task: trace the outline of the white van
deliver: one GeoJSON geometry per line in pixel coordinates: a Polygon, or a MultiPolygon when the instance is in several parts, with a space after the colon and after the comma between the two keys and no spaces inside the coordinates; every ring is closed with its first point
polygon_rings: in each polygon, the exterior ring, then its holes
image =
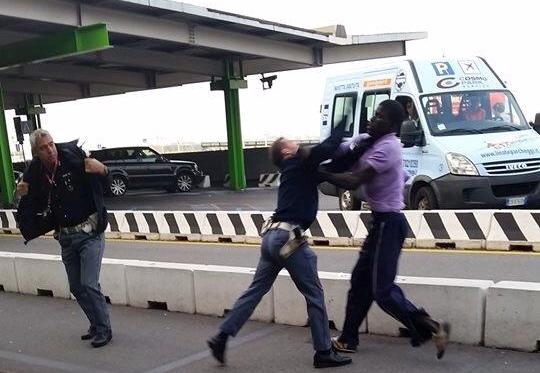
{"type": "MultiPolygon", "coordinates": [[[[321,108],[321,141],[329,136],[334,126],[345,116],[351,118],[346,130],[348,138],[365,131],[368,121],[381,101],[391,98],[399,101],[408,109],[409,117],[402,126],[400,135],[403,145],[404,167],[412,177],[406,182],[405,199],[408,208],[416,209],[540,207],[540,136],[526,120],[512,94],[483,58],[472,58],[432,60],[434,61],[404,60],[351,74],[328,79],[321,108]]],[[[359,209],[362,199],[362,188],[353,192],[341,190],[325,182],[320,188],[324,194],[339,196],[340,209],[359,209]]]]}

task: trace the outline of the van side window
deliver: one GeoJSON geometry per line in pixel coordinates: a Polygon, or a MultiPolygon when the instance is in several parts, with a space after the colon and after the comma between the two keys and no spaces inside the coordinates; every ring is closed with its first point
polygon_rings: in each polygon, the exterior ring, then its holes
{"type": "Polygon", "coordinates": [[[353,136],[355,119],[356,104],[357,98],[357,92],[336,95],[334,99],[333,111],[332,120],[332,130],[336,127],[345,116],[347,119],[347,123],[345,129],[345,136],[348,137],[353,136]]]}
{"type": "Polygon", "coordinates": [[[359,133],[363,133],[367,132],[367,125],[369,121],[373,116],[375,112],[377,107],[381,102],[390,98],[390,91],[373,91],[364,93],[360,117],[360,122],[359,133]]]}

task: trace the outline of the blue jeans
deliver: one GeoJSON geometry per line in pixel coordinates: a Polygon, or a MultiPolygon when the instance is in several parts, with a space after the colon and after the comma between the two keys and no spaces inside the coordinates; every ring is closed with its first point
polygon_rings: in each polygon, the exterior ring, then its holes
{"type": "Polygon", "coordinates": [[[296,286],[306,299],[307,309],[314,347],[315,351],[325,351],[331,348],[328,322],[322,286],[318,277],[317,266],[317,256],[309,247],[306,241],[296,251],[285,260],[279,256],[279,250],[287,241],[290,233],[281,229],[274,229],[267,232],[263,237],[261,248],[261,255],[254,278],[250,286],[235,303],[232,310],[228,313],[220,326],[220,330],[228,335],[235,336],[251,315],[263,297],[271,288],[278,274],[282,268],[286,268],[296,286]]]}
{"type": "Polygon", "coordinates": [[[62,260],[66,269],[70,290],[90,322],[90,331],[96,334],[106,334],[111,327],[105,298],[101,292],[99,281],[101,264],[104,250],[105,242],[103,234],[96,235],[94,232],[90,233],[79,232],[71,234],[59,234],[58,239],[62,249],[62,260]]]}

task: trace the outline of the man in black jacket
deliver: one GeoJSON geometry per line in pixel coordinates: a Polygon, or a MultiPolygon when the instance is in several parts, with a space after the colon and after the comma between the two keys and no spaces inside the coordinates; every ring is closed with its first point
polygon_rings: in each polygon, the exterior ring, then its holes
{"type": "Polygon", "coordinates": [[[86,340],[92,339],[92,346],[99,347],[106,345],[113,338],[105,298],[100,290],[99,277],[105,242],[103,233],[107,226],[107,213],[103,201],[103,187],[108,175],[107,167],[95,159],[87,158],[85,152],[74,143],[55,144],[48,131],[38,129],[31,134],[30,140],[34,157],[18,185],[16,192],[21,197],[17,217],[21,232],[26,242],[54,229],[62,250],[62,259],[65,266],[71,291],[90,322],[89,331],[80,338],[86,340]]]}

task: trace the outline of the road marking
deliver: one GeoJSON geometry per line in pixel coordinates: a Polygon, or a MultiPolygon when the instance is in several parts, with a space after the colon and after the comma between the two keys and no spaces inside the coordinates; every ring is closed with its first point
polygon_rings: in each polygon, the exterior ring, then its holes
{"type": "Polygon", "coordinates": [[[58,370],[67,372],[88,373],[106,373],[106,371],[100,371],[93,368],[85,367],[73,364],[40,357],[36,357],[19,353],[8,351],[0,351],[0,358],[8,360],[16,361],[31,365],[54,369],[54,370],[58,371],[58,370]]]}
{"type": "MultiPolygon", "coordinates": [[[[163,373],[173,371],[177,371],[178,368],[184,367],[192,364],[198,361],[203,360],[211,356],[210,352],[209,350],[205,350],[161,366],[148,371],[145,373],[163,373]]],[[[228,350],[262,338],[273,333],[281,328],[277,326],[269,326],[242,337],[236,338],[228,343],[228,350]]]]}
{"type": "MultiPolygon", "coordinates": [[[[154,240],[139,240],[117,239],[107,238],[106,241],[116,243],[125,243],[167,245],[197,245],[223,247],[244,247],[258,249],[260,248],[260,244],[239,243],[221,242],[178,241],[154,240]]],[[[426,253],[449,254],[475,254],[498,255],[519,255],[540,256],[540,252],[528,251],[500,251],[469,249],[440,249],[436,248],[432,249],[420,248],[404,248],[403,252],[426,253]]],[[[314,249],[319,250],[342,251],[358,251],[360,246],[353,246],[349,247],[341,246],[325,246],[309,245],[314,249]]],[[[18,234],[6,234],[0,233],[0,237],[23,237],[18,234]]],[[[53,239],[53,236],[43,236],[40,238],[53,239]]]]}

